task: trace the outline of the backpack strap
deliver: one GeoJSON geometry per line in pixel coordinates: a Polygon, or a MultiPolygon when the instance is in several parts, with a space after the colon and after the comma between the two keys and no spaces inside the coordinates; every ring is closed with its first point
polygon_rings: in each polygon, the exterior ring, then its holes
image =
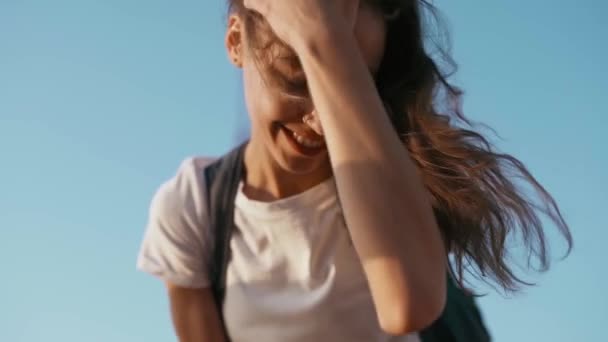
{"type": "Polygon", "coordinates": [[[234,229],[234,202],[243,173],[244,168],[243,161],[244,153],[247,141],[205,168],[204,172],[207,189],[207,199],[209,219],[214,243],[209,266],[212,288],[221,318],[223,310],[223,301],[225,294],[227,265],[230,259],[230,239],[234,229]]]}

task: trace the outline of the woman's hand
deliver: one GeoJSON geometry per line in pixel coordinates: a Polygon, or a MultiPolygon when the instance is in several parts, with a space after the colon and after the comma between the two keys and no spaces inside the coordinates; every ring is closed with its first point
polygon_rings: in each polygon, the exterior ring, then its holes
{"type": "Polygon", "coordinates": [[[244,0],[244,4],[247,9],[260,13],[268,22],[278,37],[284,42],[294,49],[297,53],[300,47],[304,47],[316,39],[334,31],[342,32],[346,30],[353,31],[359,8],[360,0],[244,0]]]}

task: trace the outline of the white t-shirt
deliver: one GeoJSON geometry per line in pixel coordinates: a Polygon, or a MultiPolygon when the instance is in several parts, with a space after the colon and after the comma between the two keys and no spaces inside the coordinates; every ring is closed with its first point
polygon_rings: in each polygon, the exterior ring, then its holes
{"type": "MultiPolygon", "coordinates": [[[[360,261],[351,243],[338,200],[334,180],[330,179],[300,194],[273,202],[259,202],[247,198],[240,187],[235,202],[235,229],[230,244],[232,257],[227,270],[227,284],[224,306],[224,319],[231,341],[302,342],[333,342],[338,341],[359,342],[418,342],[418,335],[396,337],[385,334],[379,326],[372,299],[360,261]]],[[[185,160],[174,177],[160,187],[152,202],[148,226],[141,248],[137,265],[139,269],[176,285],[197,288],[210,286],[208,271],[213,241],[208,223],[203,170],[213,160],[205,158],[192,158],[185,160]]]]}

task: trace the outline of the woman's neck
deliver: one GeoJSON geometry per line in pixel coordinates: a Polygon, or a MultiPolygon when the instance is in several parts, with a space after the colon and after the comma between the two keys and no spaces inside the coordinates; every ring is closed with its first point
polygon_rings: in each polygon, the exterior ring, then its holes
{"type": "Polygon", "coordinates": [[[244,159],[245,169],[244,185],[243,189],[244,193],[248,198],[259,201],[269,202],[288,197],[301,193],[321,183],[331,177],[331,167],[321,168],[305,175],[291,173],[281,168],[263,146],[258,146],[251,141],[246,147],[244,159]]]}

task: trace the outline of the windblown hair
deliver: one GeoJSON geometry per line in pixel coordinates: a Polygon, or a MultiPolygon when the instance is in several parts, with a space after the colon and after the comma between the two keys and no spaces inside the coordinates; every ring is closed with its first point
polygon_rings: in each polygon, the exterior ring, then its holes
{"type": "MultiPolygon", "coordinates": [[[[510,239],[517,238],[521,240],[517,248],[526,252],[527,267],[543,272],[549,268],[550,258],[542,218],[547,218],[554,223],[567,242],[569,252],[572,246],[572,238],[569,228],[553,198],[531,174],[522,162],[510,155],[497,152],[488,139],[474,130],[475,126],[462,114],[460,103],[462,91],[447,80],[456,69],[455,64],[445,49],[435,49],[432,57],[429,46],[430,30],[440,27],[438,11],[426,0],[364,0],[384,14],[387,22],[386,50],[376,79],[377,87],[395,129],[408,149],[433,200],[433,208],[448,251],[451,256],[450,271],[459,284],[464,287],[466,273],[486,282],[498,284],[505,291],[512,292],[529,283],[516,274],[510,255],[510,239]],[[451,70],[445,72],[439,67],[440,63],[451,70]]],[[[261,51],[284,44],[273,34],[267,22],[257,13],[244,9],[242,0],[228,0],[230,11],[243,16],[249,37],[249,45],[261,51]],[[259,39],[257,33],[263,31],[270,32],[272,39],[259,39]]]]}

